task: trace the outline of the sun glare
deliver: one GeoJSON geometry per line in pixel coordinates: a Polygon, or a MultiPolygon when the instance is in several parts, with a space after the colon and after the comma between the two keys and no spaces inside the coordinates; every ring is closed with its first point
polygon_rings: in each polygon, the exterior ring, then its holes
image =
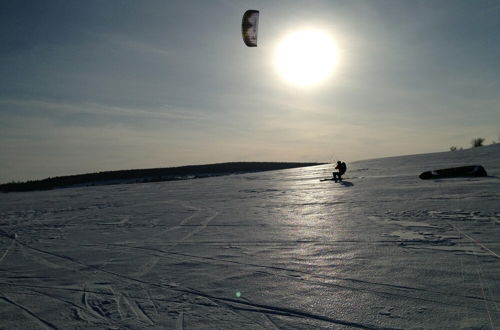
{"type": "Polygon", "coordinates": [[[337,51],[335,43],[330,35],[320,30],[312,29],[306,29],[293,32],[288,35],[278,44],[275,55],[275,59],[276,67],[280,75],[288,82],[299,86],[306,87],[315,85],[327,79],[333,71],[337,63],[337,51]]]}

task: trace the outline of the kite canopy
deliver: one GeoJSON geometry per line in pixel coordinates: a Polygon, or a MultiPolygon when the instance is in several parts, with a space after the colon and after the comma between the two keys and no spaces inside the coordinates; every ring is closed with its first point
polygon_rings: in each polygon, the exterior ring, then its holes
{"type": "Polygon", "coordinates": [[[258,19],[259,21],[259,11],[255,10],[247,10],[244,14],[242,20],[242,35],[244,43],[249,47],[257,47],[258,19]]]}
{"type": "Polygon", "coordinates": [[[457,177],[486,177],[487,173],[483,166],[479,165],[474,165],[470,166],[466,166],[451,168],[442,169],[431,171],[427,171],[420,174],[419,178],[423,180],[432,179],[450,178],[457,177]]]}

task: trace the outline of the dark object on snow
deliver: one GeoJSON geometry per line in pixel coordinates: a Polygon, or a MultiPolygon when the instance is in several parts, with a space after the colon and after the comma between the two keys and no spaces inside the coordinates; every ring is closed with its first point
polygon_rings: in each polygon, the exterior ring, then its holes
{"type": "Polygon", "coordinates": [[[487,176],[486,170],[480,165],[474,165],[470,166],[466,166],[453,168],[442,169],[431,171],[427,171],[420,174],[419,178],[424,180],[429,179],[449,178],[456,177],[483,177],[487,176]]]}

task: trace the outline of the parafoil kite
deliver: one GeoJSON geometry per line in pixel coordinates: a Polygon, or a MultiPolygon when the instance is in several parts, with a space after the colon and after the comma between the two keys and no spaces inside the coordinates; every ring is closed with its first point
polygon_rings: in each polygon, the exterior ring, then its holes
{"type": "Polygon", "coordinates": [[[244,43],[249,47],[257,47],[258,22],[259,20],[259,11],[255,10],[247,10],[244,14],[242,20],[242,35],[244,43]]]}

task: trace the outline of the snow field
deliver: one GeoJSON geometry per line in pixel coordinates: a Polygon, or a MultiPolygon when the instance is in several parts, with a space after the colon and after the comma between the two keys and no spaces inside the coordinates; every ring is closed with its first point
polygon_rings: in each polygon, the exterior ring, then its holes
{"type": "Polygon", "coordinates": [[[95,329],[278,329],[406,328],[485,329],[500,328],[500,145],[458,152],[408,156],[350,163],[344,185],[318,180],[332,175],[332,165],[183,181],[64,189],[49,191],[0,195],[0,327],[10,329],[95,329]],[[478,163],[484,166],[491,177],[422,181],[417,175],[424,170],[478,163]]]}

